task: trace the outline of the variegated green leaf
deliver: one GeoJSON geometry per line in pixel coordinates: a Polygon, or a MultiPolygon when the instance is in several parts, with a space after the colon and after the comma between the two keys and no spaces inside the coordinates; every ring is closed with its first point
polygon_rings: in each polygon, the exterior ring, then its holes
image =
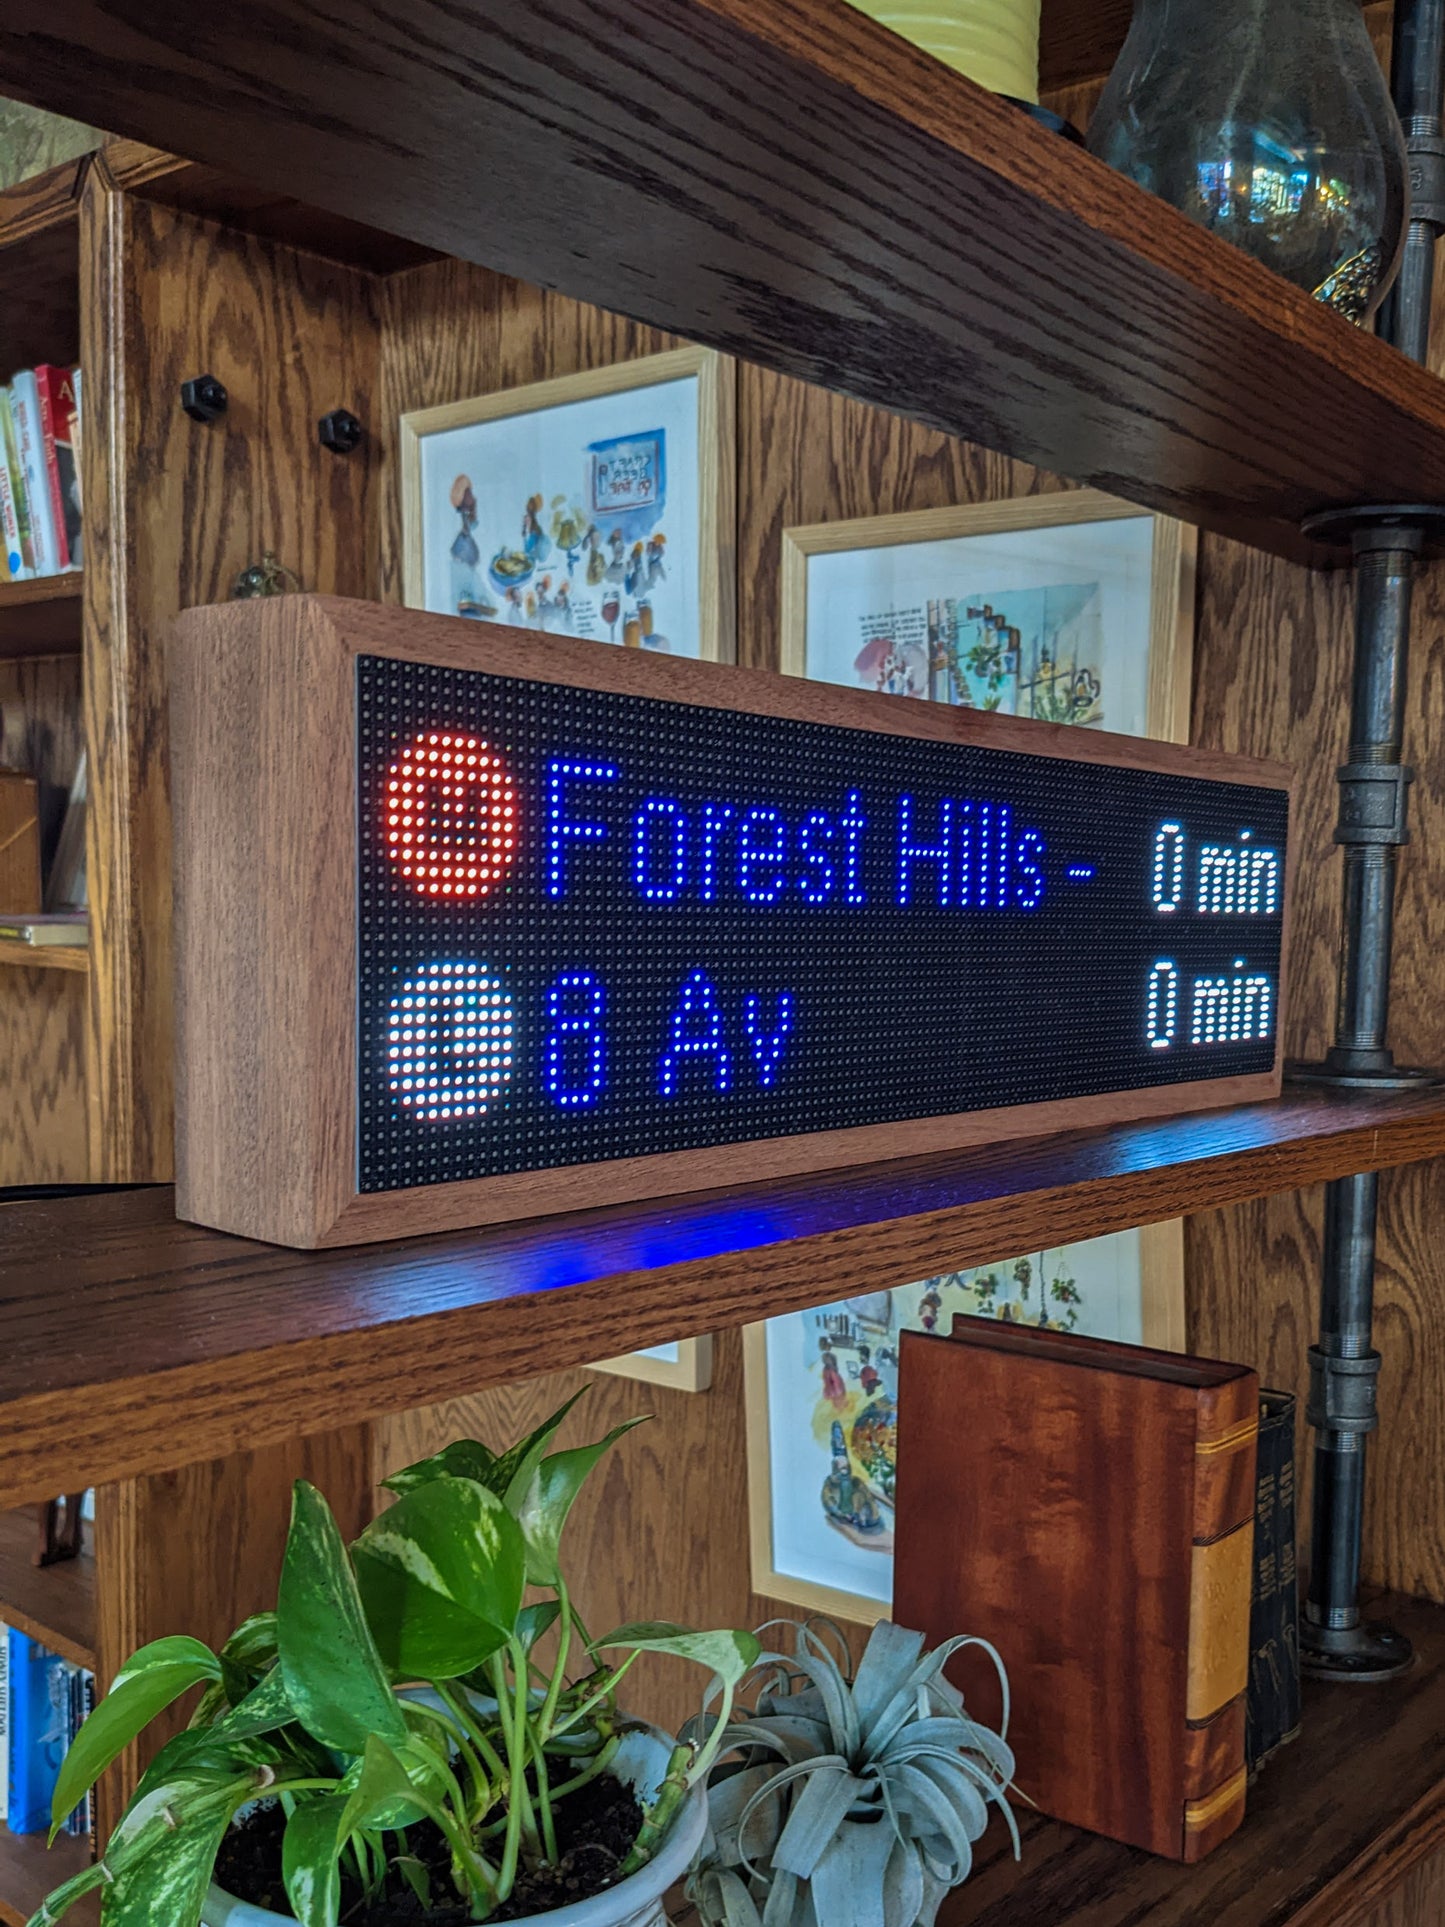
{"type": "Polygon", "coordinates": [[[264,1675],[240,1704],[221,1716],[212,1729],[217,1738],[240,1739],[267,1734],[281,1729],[296,1720],[296,1713],[287,1690],[282,1667],[278,1664],[264,1675]]]}
{"type": "Polygon", "coordinates": [[[52,1802],[52,1841],[68,1815],[99,1777],[155,1716],[196,1684],[220,1679],[220,1660],[207,1646],[189,1637],[162,1638],[139,1650],[118,1674],[110,1691],[82,1726],[61,1767],[52,1802]]]}
{"type": "Polygon", "coordinates": [[[355,1577],[333,1516],[322,1495],[304,1481],[297,1481],[278,1595],[277,1625],[279,1662],[284,1684],[299,1721],[316,1739],[347,1754],[361,1754],[371,1732],[400,1741],[405,1735],[405,1723],[387,1679],[361,1601],[355,1577]]]}
{"type": "Polygon", "coordinates": [[[644,1419],[636,1417],[613,1428],[603,1439],[539,1459],[525,1486],[514,1481],[514,1508],[527,1542],[527,1577],[532,1583],[555,1587],[560,1579],[558,1555],[561,1537],[573,1505],[589,1474],[613,1444],[644,1419]]]}
{"type": "Polygon", "coordinates": [[[670,1622],[647,1622],[621,1627],[594,1643],[593,1651],[621,1649],[672,1655],[699,1663],[711,1669],[725,1684],[736,1684],[756,1662],[761,1647],[754,1633],[730,1629],[697,1632],[670,1622]]]}
{"type": "Polygon", "coordinates": [[[340,1904],[340,1856],[348,1835],[342,1824],[348,1801],[340,1794],[310,1798],[298,1804],[288,1818],[283,1843],[283,1878],[289,1903],[299,1927],[338,1927],[340,1904]]]}
{"type": "Polygon", "coordinates": [[[441,1477],[465,1478],[492,1488],[492,1472],[498,1461],[496,1455],[480,1441],[463,1439],[451,1442],[440,1452],[398,1470],[382,1482],[385,1488],[399,1496],[441,1477]]]}
{"type": "Polygon", "coordinates": [[[525,1555],[520,1528],[496,1495],[473,1481],[443,1476],[412,1489],[377,1517],[354,1544],[354,1556],[359,1585],[380,1652],[396,1678],[447,1680],[469,1672],[503,1645],[516,1626],[524,1588],[525,1555]]]}
{"type": "Polygon", "coordinates": [[[220,1846],[238,1805],[253,1789],[249,1785],[229,1794],[217,1788],[208,1798],[193,1802],[172,1828],[167,1823],[163,1839],[149,1851],[137,1853],[122,1866],[117,1866],[115,1835],[106,1851],[106,1864],[116,1870],[114,1880],[104,1888],[100,1927],[198,1927],[220,1846]]]}

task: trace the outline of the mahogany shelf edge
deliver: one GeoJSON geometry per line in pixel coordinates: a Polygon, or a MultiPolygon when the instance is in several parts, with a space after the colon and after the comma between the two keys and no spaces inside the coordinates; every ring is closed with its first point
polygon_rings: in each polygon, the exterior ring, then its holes
{"type": "Polygon", "coordinates": [[[323,1430],[681,1337],[698,1335],[843,1297],[864,1279],[875,1289],[968,1265],[1445,1153],[1445,1092],[1347,1098],[1309,1089],[1266,1104],[1022,1141],[492,1228],[319,1252],[288,1251],[177,1222],[169,1187],[6,1206],[0,1284],[0,1501],[9,1505],[323,1430]]]}
{"type": "Polygon", "coordinates": [[[1445,383],[841,0],[533,0],[523,32],[511,0],[464,0],[468,33],[399,30],[363,43],[302,0],[239,0],[217,17],[207,67],[228,74],[226,89],[198,87],[190,19],[164,7],[121,22],[102,0],[12,0],[0,29],[0,88],[54,110],[83,113],[248,184],[263,204],[287,199],[639,319],[1281,554],[1318,561],[1299,533],[1304,516],[1332,505],[1445,499],[1445,383]]]}
{"type": "Polygon", "coordinates": [[[37,1568],[31,1561],[39,1530],[35,1515],[11,1510],[0,1514],[0,1623],[17,1628],[74,1663],[95,1670],[97,1613],[96,1583],[91,1528],[86,1526],[86,1549],[79,1558],[37,1568]]]}
{"type": "MultiPolygon", "coordinates": [[[[92,1854],[89,1838],[62,1835],[48,1851],[44,1834],[13,1835],[0,1824],[0,1922],[6,1927],[24,1927],[52,1889],[79,1872],[88,1864],[92,1854]]],[[[97,1927],[100,1913],[99,1895],[87,1894],[65,1916],[67,1927],[97,1927]]]]}

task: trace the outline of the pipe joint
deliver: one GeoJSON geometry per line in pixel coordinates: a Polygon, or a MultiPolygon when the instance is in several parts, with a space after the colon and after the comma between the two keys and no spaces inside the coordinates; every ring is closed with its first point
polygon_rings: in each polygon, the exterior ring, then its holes
{"type": "Polygon", "coordinates": [[[1407,134],[1406,145],[1409,156],[1411,193],[1410,221],[1432,227],[1438,235],[1445,227],[1445,135],[1435,132],[1407,134]]]}
{"type": "Polygon", "coordinates": [[[1373,1350],[1361,1357],[1345,1358],[1334,1356],[1315,1346],[1309,1350],[1310,1382],[1306,1416],[1309,1424],[1321,1433],[1362,1437],[1378,1427],[1377,1381],[1381,1366],[1381,1355],[1373,1350]]]}
{"type": "Polygon", "coordinates": [[[1350,846],[1396,846],[1408,843],[1407,813],[1409,784],[1414,780],[1414,769],[1400,764],[1349,763],[1336,772],[1340,788],[1340,813],[1334,837],[1335,843],[1350,846]]]}

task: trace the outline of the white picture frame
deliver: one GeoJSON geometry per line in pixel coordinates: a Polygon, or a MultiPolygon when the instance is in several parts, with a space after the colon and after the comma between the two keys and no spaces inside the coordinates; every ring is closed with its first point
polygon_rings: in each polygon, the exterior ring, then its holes
{"type": "Polygon", "coordinates": [[[687,347],[404,414],[400,422],[403,535],[403,598],[407,606],[712,660],[735,658],[735,363],[702,347],[687,347]]]}
{"type": "Polygon", "coordinates": [[[706,1391],[711,1385],[713,1366],[713,1340],[710,1335],[692,1339],[677,1340],[594,1363],[588,1369],[688,1392],[706,1391]]]}
{"type": "Polygon", "coordinates": [[[1038,1322],[1041,1291],[1054,1323],[1090,1335],[1172,1350],[1184,1349],[1183,1220],[1177,1220],[954,1273],[753,1324],[743,1331],[752,1590],[763,1598],[854,1623],[873,1624],[892,1610],[891,1474],[869,1460],[888,1461],[888,1404],[896,1427],[897,1339],[904,1329],[949,1331],[958,1312],[1038,1322]],[[839,1499],[840,1446],[845,1478],[862,1488],[855,1501],[839,1499]],[[1019,1264],[1029,1267],[1026,1287],[1019,1264]]]}

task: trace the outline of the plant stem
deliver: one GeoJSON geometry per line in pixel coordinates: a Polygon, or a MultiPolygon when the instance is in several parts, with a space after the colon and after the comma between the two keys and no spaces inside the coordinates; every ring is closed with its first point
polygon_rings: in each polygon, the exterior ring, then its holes
{"type": "Polygon", "coordinates": [[[435,1689],[452,1716],[458,1748],[467,1765],[473,1788],[473,1801],[467,1809],[468,1816],[476,1825],[484,1818],[493,1798],[493,1781],[500,1782],[504,1776],[502,1765],[472,1718],[463,1695],[457,1694],[446,1682],[437,1682],[435,1689]],[[483,1746],[491,1756],[491,1774],[484,1766],[477,1750],[483,1746]]]}
{"type": "Polygon", "coordinates": [[[543,1746],[551,1736],[553,1722],[565,1683],[565,1672],[571,1644],[572,1615],[569,1593],[564,1579],[559,1575],[556,1589],[559,1606],[559,1626],[557,1650],[549,1686],[537,1724],[540,1742],[543,1746]]]}
{"type": "Polygon", "coordinates": [[[668,1768],[654,1800],[645,1812],[639,1832],[621,1868],[620,1877],[624,1878],[646,1864],[652,1858],[689,1789],[688,1767],[692,1759],[692,1747],[683,1741],[676,1746],[669,1760],[668,1768]]]}
{"type": "Polygon", "coordinates": [[[577,1790],[604,1772],[611,1764],[621,1743],[621,1736],[613,1735],[584,1769],[552,1790],[552,1797],[557,1800],[577,1790]]]}
{"type": "Polygon", "coordinates": [[[619,1683],[640,1656],[640,1652],[633,1652],[621,1665],[608,1673],[606,1683],[554,1727],[551,1738],[555,1738],[568,1731],[582,1721],[593,1708],[615,1693],[619,1683]]]}
{"type": "Polygon", "coordinates": [[[558,1857],[550,1784],[545,1755],[538,1734],[528,1731],[536,1778],[542,1845],[548,1863],[555,1865],[558,1857]]]}

